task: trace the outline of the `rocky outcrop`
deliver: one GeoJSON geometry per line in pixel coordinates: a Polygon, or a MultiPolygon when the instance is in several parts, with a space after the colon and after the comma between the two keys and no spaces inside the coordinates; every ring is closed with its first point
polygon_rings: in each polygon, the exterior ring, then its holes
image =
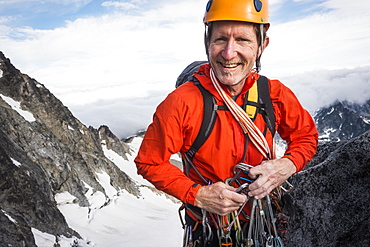
{"type": "MultiPolygon", "coordinates": [[[[129,177],[104,155],[102,144],[124,157],[129,150],[126,144],[122,142],[105,126],[97,130],[92,127],[86,127],[46,88],[35,80],[17,70],[0,51],[0,158],[0,207],[1,227],[0,236],[0,243],[8,243],[24,241],[27,246],[32,246],[32,235],[29,228],[35,228],[53,235],[78,236],[78,234],[69,228],[63,216],[58,210],[54,197],[56,193],[67,192],[76,197],[76,201],[80,206],[89,207],[90,203],[86,197],[87,186],[106,194],[104,188],[99,182],[98,174],[105,172],[110,176],[110,183],[117,191],[126,190],[135,196],[139,196],[139,190],[137,186],[129,177]]],[[[108,204],[110,198],[106,196],[108,204]]]]}
{"type": "Polygon", "coordinates": [[[29,160],[24,160],[22,165],[10,159],[4,150],[0,147],[0,175],[1,179],[0,188],[0,205],[1,209],[0,214],[1,221],[0,228],[0,246],[35,246],[31,228],[32,227],[54,235],[63,235],[67,237],[73,236],[80,236],[68,227],[63,215],[58,210],[55,203],[52,190],[44,178],[46,175],[36,164],[29,160]],[[5,243],[8,245],[1,245],[5,243]],[[21,243],[24,245],[19,245],[21,243]]]}
{"type": "Polygon", "coordinates": [[[124,142],[119,140],[118,137],[113,134],[110,130],[108,126],[104,125],[100,126],[98,130],[100,138],[106,145],[108,149],[115,151],[116,153],[121,155],[123,158],[127,160],[127,158],[126,154],[130,154],[132,152],[129,148],[124,142]]]}
{"type": "Polygon", "coordinates": [[[290,221],[289,238],[289,242],[288,246],[296,247],[325,246],[370,246],[370,239],[368,235],[370,228],[369,208],[370,196],[369,192],[370,188],[370,130],[364,134],[347,142],[337,143],[328,143],[320,146],[317,154],[314,160],[309,164],[305,170],[292,177],[292,183],[296,186],[292,194],[294,201],[294,207],[295,209],[290,221]]]}

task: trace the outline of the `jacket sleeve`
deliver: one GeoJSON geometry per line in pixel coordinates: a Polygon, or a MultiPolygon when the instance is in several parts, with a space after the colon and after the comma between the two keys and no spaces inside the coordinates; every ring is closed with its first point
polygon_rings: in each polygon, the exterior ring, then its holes
{"type": "Polygon", "coordinates": [[[280,82],[275,80],[271,80],[270,83],[271,97],[276,118],[277,130],[280,136],[286,141],[288,146],[283,157],[289,158],[295,165],[297,169],[297,172],[301,171],[312,158],[315,155],[318,142],[318,133],[314,122],[311,116],[302,106],[292,91],[280,82]]]}
{"type": "Polygon", "coordinates": [[[153,121],[149,126],[147,130],[135,161],[137,167],[138,173],[153,184],[156,188],[165,192],[173,196],[186,203],[194,204],[196,194],[200,186],[186,176],[180,169],[169,162],[171,155],[179,152],[183,145],[185,137],[187,131],[186,120],[188,116],[187,111],[188,108],[184,101],[175,93],[170,93],[167,97],[157,108],[153,117],[153,121]]]}

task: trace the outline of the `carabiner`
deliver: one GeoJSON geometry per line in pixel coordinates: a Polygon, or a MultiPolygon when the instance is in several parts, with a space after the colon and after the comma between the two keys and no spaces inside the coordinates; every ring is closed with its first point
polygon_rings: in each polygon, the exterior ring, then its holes
{"type": "Polygon", "coordinates": [[[233,171],[235,175],[237,173],[237,169],[239,169],[245,172],[249,172],[249,169],[254,167],[248,164],[242,163],[240,163],[236,165],[233,167],[233,171]]]}
{"type": "Polygon", "coordinates": [[[232,246],[233,244],[231,237],[228,235],[224,236],[221,236],[220,240],[221,244],[221,246],[232,246]]]}
{"type": "Polygon", "coordinates": [[[266,241],[266,247],[275,247],[274,242],[274,240],[272,236],[269,236],[266,241]]]}
{"type": "Polygon", "coordinates": [[[242,193],[244,189],[247,189],[249,185],[250,184],[244,183],[246,184],[243,184],[239,187],[236,189],[237,194],[238,193],[242,193]]]}
{"type": "Polygon", "coordinates": [[[202,219],[203,233],[203,237],[205,242],[211,241],[213,238],[212,230],[210,225],[208,221],[207,215],[207,211],[203,209],[202,210],[202,219]]]}
{"type": "Polygon", "coordinates": [[[288,181],[286,180],[280,187],[285,193],[289,193],[293,190],[294,186],[288,181]],[[285,188],[284,185],[287,185],[288,188],[285,188]]]}
{"type": "Polygon", "coordinates": [[[245,238],[244,233],[242,230],[236,230],[235,233],[235,237],[237,246],[244,247],[245,247],[247,243],[247,239],[245,238]]]}

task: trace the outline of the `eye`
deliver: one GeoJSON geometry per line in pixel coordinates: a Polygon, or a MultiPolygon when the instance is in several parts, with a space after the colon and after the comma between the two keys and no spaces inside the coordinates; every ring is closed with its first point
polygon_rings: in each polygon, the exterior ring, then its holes
{"type": "Polygon", "coordinates": [[[217,39],[216,37],[213,41],[213,43],[220,44],[227,42],[227,38],[223,37],[218,37],[217,39]]]}
{"type": "Polygon", "coordinates": [[[241,42],[251,42],[251,40],[247,38],[237,38],[236,41],[241,42]]]}
{"type": "Polygon", "coordinates": [[[216,41],[226,41],[228,40],[224,37],[220,37],[215,40],[216,41]]]}

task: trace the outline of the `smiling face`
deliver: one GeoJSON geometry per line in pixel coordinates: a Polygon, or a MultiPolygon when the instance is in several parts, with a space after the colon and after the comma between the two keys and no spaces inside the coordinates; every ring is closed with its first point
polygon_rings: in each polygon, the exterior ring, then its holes
{"type": "Polygon", "coordinates": [[[255,29],[254,28],[254,24],[245,22],[223,21],[213,23],[212,32],[209,41],[208,50],[209,60],[217,78],[222,84],[227,85],[232,93],[240,93],[244,85],[244,81],[249,74],[253,67],[256,59],[258,48],[258,43],[255,29]]]}

